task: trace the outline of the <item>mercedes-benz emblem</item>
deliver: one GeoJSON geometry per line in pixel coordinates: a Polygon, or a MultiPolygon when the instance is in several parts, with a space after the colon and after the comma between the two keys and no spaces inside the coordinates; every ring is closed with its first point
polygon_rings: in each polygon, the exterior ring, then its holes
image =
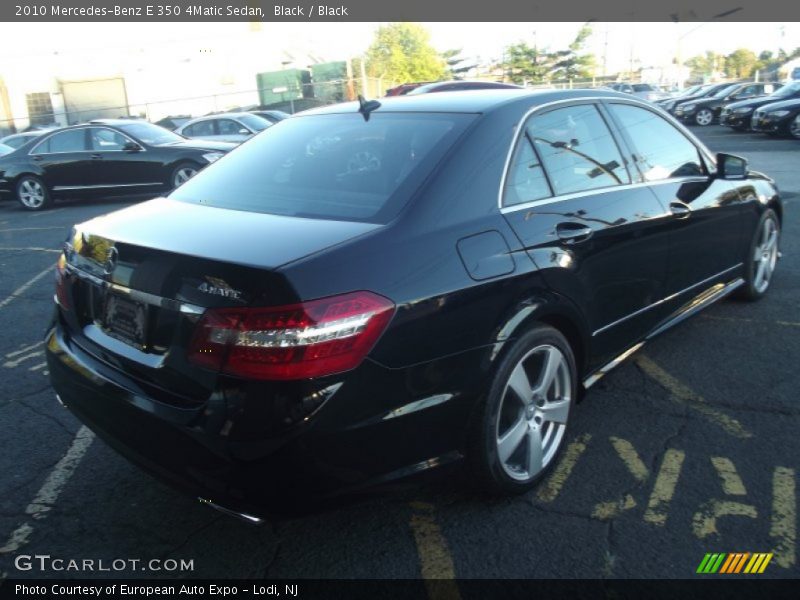
{"type": "Polygon", "coordinates": [[[105,276],[106,275],[110,275],[113,271],[116,265],[118,258],[118,252],[116,248],[112,246],[107,251],[106,256],[106,260],[103,266],[105,276]]]}

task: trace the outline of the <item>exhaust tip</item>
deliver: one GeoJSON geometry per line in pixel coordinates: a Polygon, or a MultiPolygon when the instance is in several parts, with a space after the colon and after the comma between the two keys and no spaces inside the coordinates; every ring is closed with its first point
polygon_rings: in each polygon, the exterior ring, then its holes
{"type": "Polygon", "coordinates": [[[209,500],[204,498],[198,497],[199,502],[212,508],[222,513],[239,519],[253,525],[261,525],[265,523],[264,519],[245,513],[224,507],[209,500]]]}

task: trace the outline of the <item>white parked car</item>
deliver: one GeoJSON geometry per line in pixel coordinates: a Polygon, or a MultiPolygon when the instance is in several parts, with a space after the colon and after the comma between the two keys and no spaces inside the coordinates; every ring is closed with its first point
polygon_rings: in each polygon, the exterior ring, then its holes
{"type": "Polygon", "coordinates": [[[271,126],[272,123],[261,117],[245,112],[235,112],[210,115],[190,120],[177,128],[175,132],[187,138],[242,143],[257,133],[271,126]]]}

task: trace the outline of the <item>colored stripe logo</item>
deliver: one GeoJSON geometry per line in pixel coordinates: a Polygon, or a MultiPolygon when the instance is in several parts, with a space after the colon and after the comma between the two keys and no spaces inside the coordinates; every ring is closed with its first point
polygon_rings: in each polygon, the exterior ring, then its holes
{"type": "Polygon", "coordinates": [[[773,557],[773,553],[754,553],[744,552],[742,553],[707,553],[697,568],[696,573],[701,574],[762,574],[773,557]]]}

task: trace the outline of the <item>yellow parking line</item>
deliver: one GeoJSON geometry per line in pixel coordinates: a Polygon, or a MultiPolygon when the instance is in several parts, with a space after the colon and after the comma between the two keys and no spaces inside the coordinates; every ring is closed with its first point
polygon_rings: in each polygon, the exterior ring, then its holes
{"type": "Polygon", "coordinates": [[[685,456],[683,451],[672,449],[668,449],[665,454],[648,503],[648,507],[644,515],[644,520],[662,527],[666,522],[669,505],[673,496],[685,456]]]}
{"type": "Polygon", "coordinates": [[[757,510],[754,506],[736,502],[715,499],[703,504],[698,512],[694,515],[693,520],[692,527],[694,535],[699,539],[704,539],[712,535],[718,535],[717,522],[719,518],[726,516],[739,516],[757,519],[758,515],[757,510]]]}
{"type": "Polygon", "coordinates": [[[743,496],[747,493],[744,485],[734,465],[730,459],[723,457],[711,457],[711,462],[722,480],[722,485],[724,493],[728,495],[738,495],[743,496]]]}
{"type": "Polygon", "coordinates": [[[647,468],[639,456],[632,444],[627,440],[611,436],[610,440],[615,449],[625,465],[637,481],[643,481],[647,479],[649,472],[647,468]]]}
{"type": "Polygon", "coordinates": [[[438,524],[435,519],[434,506],[428,503],[420,502],[412,502],[411,506],[414,512],[411,517],[410,524],[415,540],[419,557],[422,577],[425,581],[426,589],[431,600],[460,600],[460,595],[455,579],[454,565],[446,541],[438,524]]]}
{"type": "Polygon", "coordinates": [[[783,467],[776,467],[773,476],[773,500],[770,536],[779,539],[774,552],[776,561],[782,568],[791,568],[796,562],[797,503],[796,496],[796,482],[794,469],[783,467]]]}
{"type": "Polygon", "coordinates": [[[673,399],[702,414],[711,421],[715,423],[732,436],[740,438],[750,438],[753,434],[748,431],[735,419],[709,406],[703,397],[699,395],[665,371],[645,355],[639,355],[635,361],[642,371],[670,392],[673,399]]]}
{"type": "Polygon", "coordinates": [[[537,494],[538,501],[546,502],[551,502],[557,497],[570,475],[575,465],[582,454],[586,449],[586,445],[591,438],[591,434],[583,434],[574,441],[569,444],[564,452],[563,456],[554,471],[546,481],[544,481],[537,494]]]}

